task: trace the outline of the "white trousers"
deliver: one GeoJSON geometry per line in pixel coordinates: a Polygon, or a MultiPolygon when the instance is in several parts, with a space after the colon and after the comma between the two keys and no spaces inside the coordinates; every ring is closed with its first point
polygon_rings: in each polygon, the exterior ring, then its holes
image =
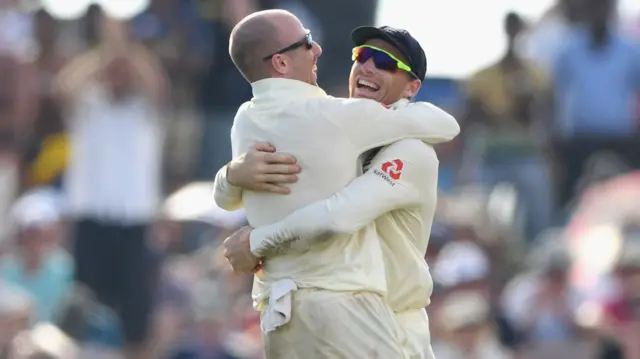
{"type": "Polygon", "coordinates": [[[293,293],[291,318],[289,322],[273,331],[263,334],[266,358],[270,359],[410,359],[404,349],[406,342],[403,332],[397,325],[394,314],[381,296],[373,293],[350,293],[308,289],[301,289],[293,293]]]}

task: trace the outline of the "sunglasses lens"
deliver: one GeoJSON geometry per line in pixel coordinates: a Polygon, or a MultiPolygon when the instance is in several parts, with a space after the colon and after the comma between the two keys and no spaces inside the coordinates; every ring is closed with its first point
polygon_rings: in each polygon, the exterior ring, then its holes
{"type": "Polygon", "coordinates": [[[355,48],[353,51],[353,59],[354,61],[358,61],[360,63],[365,63],[372,55],[372,49],[360,47],[359,48],[355,48]]]}
{"type": "Polygon", "coordinates": [[[362,47],[354,49],[354,60],[362,64],[366,63],[370,58],[373,58],[376,68],[387,71],[395,71],[397,68],[397,62],[387,54],[383,52],[370,48],[366,47],[362,47]]]}
{"type": "Polygon", "coordinates": [[[381,70],[392,71],[397,70],[397,62],[387,54],[379,51],[375,51],[373,56],[376,67],[381,70]]]}

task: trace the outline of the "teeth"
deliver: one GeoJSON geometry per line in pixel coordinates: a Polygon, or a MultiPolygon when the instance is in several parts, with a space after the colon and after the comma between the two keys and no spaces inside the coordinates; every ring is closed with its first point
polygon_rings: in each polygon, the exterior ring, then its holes
{"type": "Polygon", "coordinates": [[[370,82],[363,80],[358,80],[358,84],[362,86],[365,86],[375,90],[379,89],[378,88],[378,86],[370,82]]]}
{"type": "Polygon", "coordinates": [[[314,65],[312,70],[315,71],[317,71],[317,65],[314,65]]]}

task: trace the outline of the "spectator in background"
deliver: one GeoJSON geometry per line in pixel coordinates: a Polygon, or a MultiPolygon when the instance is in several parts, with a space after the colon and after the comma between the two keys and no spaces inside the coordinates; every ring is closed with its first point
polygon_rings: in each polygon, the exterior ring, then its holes
{"type": "Polygon", "coordinates": [[[103,17],[101,21],[100,44],[72,60],[59,74],[58,83],[59,95],[71,116],[68,120],[72,155],[65,179],[69,210],[75,225],[74,257],[76,266],[76,280],[89,287],[100,301],[118,312],[128,347],[128,358],[149,358],[147,343],[153,293],[153,263],[146,236],[149,226],[155,218],[161,194],[161,153],[164,130],[161,115],[167,90],[165,78],[156,58],[143,47],[129,39],[127,24],[103,17]]]}
{"type": "Polygon", "coordinates": [[[8,285],[4,283],[0,283],[0,358],[6,358],[10,352],[12,341],[18,333],[22,332],[30,328],[33,317],[33,302],[28,293],[14,286],[8,285]]]}
{"type": "Polygon", "coordinates": [[[453,359],[473,358],[480,359],[514,359],[513,353],[501,344],[492,323],[490,315],[490,306],[486,298],[477,293],[469,292],[461,292],[447,297],[444,302],[437,318],[444,328],[447,334],[444,341],[434,345],[434,353],[436,358],[453,359]]]}
{"type": "Polygon", "coordinates": [[[0,0],[0,53],[5,53],[10,54],[23,61],[29,58],[32,51],[32,17],[21,9],[21,2],[18,0],[0,0]]]}
{"type": "Polygon", "coordinates": [[[488,298],[489,296],[489,284],[490,264],[489,259],[485,252],[475,243],[466,240],[450,242],[441,249],[435,262],[431,264],[433,268],[433,274],[434,280],[450,293],[461,291],[474,291],[488,298]]]}
{"type": "Polygon", "coordinates": [[[93,48],[99,45],[101,41],[101,28],[100,24],[101,20],[104,15],[102,8],[96,4],[91,4],[88,8],[83,18],[79,21],[81,49],[84,50],[93,48]]]}
{"type": "Polygon", "coordinates": [[[68,160],[68,138],[65,132],[65,126],[62,111],[53,96],[53,81],[55,76],[66,62],[66,58],[58,52],[58,24],[45,10],[39,10],[35,15],[35,37],[37,48],[37,54],[34,62],[31,67],[31,82],[30,97],[36,114],[34,124],[28,145],[25,162],[23,180],[26,187],[46,185],[54,185],[60,189],[62,176],[68,160]]]}
{"type": "MultiPolygon", "coordinates": [[[[310,29],[317,41],[323,43],[323,56],[319,59],[318,70],[318,82],[320,87],[326,90],[328,94],[341,97],[347,97],[348,93],[345,81],[351,70],[351,64],[343,59],[345,55],[351,53],[353,45],[348,35],[355,27],[366,25],[374,25],[376,18],[376,12],[379,0],[352,0],[348,1],[334,0],[317,1],[313,0],[278,0],[276,7],[296,10],[287,6],[287,3],[298,2],[308,10],[308,14],[313,15],[312,22],[307,22],[308,17],[301,13],[303,22],[313,28],[314,22],[318,27],[310,29]],[[316,37],[316,34],[321,34],[321,37],[316,37]]],[[[296,11],[291,11],[297,15],[296,11]]]]}
{"type": "Polygon", "coordinates": [[[35,302],[35,321],[49,321],[53,318],[73,280],[73,264],[68,254],[61,248],[62,236],[61,218],[59,204],[55,195],[45,190],[37,190],[25,194],[16,203],[13,210],[13,218],[18,231],[13,251],[0,262],[0,273],[2,280],[18,287],[28,292],[35,302]]]}
{"type": "Polygon", "coordinates": [[[559,131],[555,153],[561,170],[561,182],[559,187],[560,205],[567,205],[577,193],[576,184],[584,170],[585,163],[595,153],[606,150],[612,151],[630,166],[636,168],[640,168],[640,140],[636,109],[637,97],[640,92],[640,50],[627,38],[623,37],[612,24],[614,16],[615,0],[585,0],[585,25],[568,36],[565,41],[566,45],[555,60],[553,74],[555,85],[557,126],[559,131]]]}
{"type": "MultiPolygon", "coordinates": [[[[80,359],[85,357],[79,356],[79,350],[75,343],[55,326],[42,323],[31,330],[22,332],[14,339],[13,344],[12,353],[9,358],[12,359],[80,359]]],[[[91,359],[105,359],[107,358],[92,356],[91,359]]]]}
{"type": "Polygon", "coordinates": [[[546,70],[550,70],[552,68],[556,58],[561,51],[565,44],[566,37],[578,27],[582,15],[581,13],[583,0],[558,0],[556,4],[531,28],[523,39],[524,52],[523,55],[546,70]]]}
{"type": "Polygon", "coordinates": [[[238,107],[252,97],[251,88],[236,69],[229,55],[229,38],[231,31],[235,24],[250,13],[267,8],[270,4],[268,0],[225,0],[212,2],[204,0],[198,1],[199,10],[205,19],[211,43],[209,62],[200,85],[199,102],[200,109],[204,112],[203,126],[196,177],[201,180],[210,180],[214,178],[217,170],[231,160],[230,130],[238,107]]]}
{"type": "MultiPolygon", "coordinates": [[[[120,325],[115,314],[112,310],[96,301],[96,299],[89,290],[81,285],[76,285],[68,292],[64,302],[56,316],[54,323],[65,335],[69,337],[80,346],[83,351],[91,352],[92,354],[99,353],[107,353],[117,354],[122,345],[123,339],[120,325]]],[[[87,356],[81,358],[96,358],[93,356],[87,356]]],[[[122,358],[118,354],[117,358],[122,358]]]]}
{"type": "Polygon", "coordinates": [[[547,84],[542,73],[518,54],[515,44],[525,25],[522,19],[516,14],[511,13],[506,16],[504,24],[508,42],[507,52],[499,62],[479,71],[467,81],[468,111],[465,121],[467,128],[465,140],[472,142],[481,141],[481,150],[484,154],[484,162],[481,166],[481,180],[484,185],[492,187],[501,182],[508,182],[515,185],[526,213],[526,232],[530,240],[550,224],[550,218],[552,207],[550,176],[541,141],[540,131],[544,125],[541,108],[542,102],[547,94],[547,84]]]}
{"type": "Polygon", "coordinates": [[[626,240],[621,249],[621,255],[614,271],[615,278],[618,282],[620,290],[612,300],[604,305],[604,324],[606,332],[621,342],[627,359],[640,359],[640,347],[638,344],[638,338],[640,338],[640,244],[635,237],[633,240],[626,240]]]}
{"type": "Polygon", "coordinates": [[[564,253],[560,254],[552,253],[542,265],[541,272],[537,279],[536,287],[528,305],[525,316],[522,323],[524,332],[531,343],[536,344],[558,341],[571,341],[575,336],[574,327],[574,311],[579,303],[576,296],[570,289],[569,278],[570,262],[564,253]]]}
{"type": "Polygon", "coordinates": [[[193,175],[192,171],[197,159],[196,147],[200,139],[198,131],[198,121],[200,116],[195,110],[197,90],[203,75],[207,50],[211,45],[211,39],[193,1],[153,0],[147,10],[132,20],[132,29],[134,36],[148,46],[159,58],[171,82],[171,107],[168,112],[168,123],[165,153],[165,175],[169,186],[177,185],[186,178],[193,175]]]}
{"type": "Polygon", "coordinates": [[[22,12],[17,0],[0,0],[0,189],[0,221],[4,221],[19,189],[19,171],[22,154],[22,146],[25,138],[28,134],[32,119],[31,107],[28,101],[27,78],[26,64],[29,59],[32,41],[31,22],[29,15],[22,12]]]}

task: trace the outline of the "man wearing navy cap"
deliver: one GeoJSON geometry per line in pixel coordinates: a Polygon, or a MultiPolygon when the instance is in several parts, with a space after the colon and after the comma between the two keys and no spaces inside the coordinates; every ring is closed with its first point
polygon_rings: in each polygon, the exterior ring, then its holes
{"type": "MultiPolygon", "coordinates": [[[[386,147],[375,149],[363,156],[363,174],[330,198],[316,202],[294,212],[280,221],[270,225],[254,229],[250,235],[252,244],[259,242],[270,248],[282,246],[289,242],[308,243],[325,237],[326,233],[352,233],[375,221],[384,256],[388,291],[387,299],[407,339],[405,348],[411,359],[433,359],[427,314],[424,309],[429,303],[433,284],[427,265],[424,260],[436,205],[438,160],[433,147],[418,140],[409,139],[399,141],[386,147]]],[[[352,56],[354,62],[349,80],[350,97],[373,99],[393,108],[404,106],[416,95],[426,74],[426,56],[418,42],[406,30],[384,27],[359,27],[351,33],[355,45],[352,56]]],[[[250,151],[243,157],[231,162],[227,174],[230,183],[245,189],[260,190],[266,183],[251,180],[255,178],[268,178],[274,174],[280,175],[270,185],[286,186],[286,183],[295,182],[297,170],[294,166],[274,161],[265,153],[250,151]]],[[[237,242],[249,241],[248,230],[238,232],[226,241],[237,242]]],[[[223,191],[230,184],[217,182],[217,190],[223,191]]],[[[376,130],[363,128],[364,131],[376,130]]]]}
{"type": "Polygon", "coordinates": [[[425,54],[419,43],[407,31],[386,26],[378,27],[363,26],[357,28],[352,32],[351,36],[355,46],[352,58],[354,62],[349,81],[351,97],[368,98],[390,105],[400,100],[409,99],[416,95],[426,75],[427,63],[425,54]]]}

